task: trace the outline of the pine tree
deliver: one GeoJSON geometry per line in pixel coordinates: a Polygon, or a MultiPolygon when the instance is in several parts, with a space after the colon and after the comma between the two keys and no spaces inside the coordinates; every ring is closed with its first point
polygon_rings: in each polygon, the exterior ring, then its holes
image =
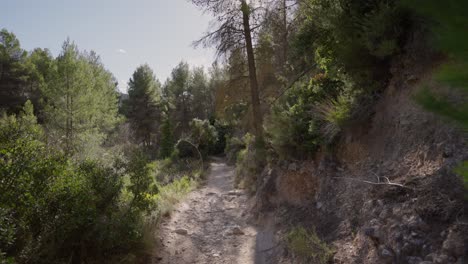
{"type": "Polygon", "coordinates": [[[49,82],[43,91],[46,103],[45,109],[46,125],[49,131],[49,143],[56,144],[62,148],[68,156],[100,145],[104,141],[106,133],[115,127],[117,119],[117,99],[112,75],[104,69],[95,57],[88,57],[80,53],[76,45],[67,39],[63,46],[62,52],[56,60],[55,67],[49,82]]]}
{"type": "Polygon", "coordinates": [[[193,93],[192,88],[190,85],[190,68],[188,64],[184,62],[182,62],[172,70],[171,79],[165,84],[165,94],[171,110],[170,112],[175,124],[175,132],[178,137],[182,136],[184,134],[188,133],[189,129],[189,124],[194,115],[193,108],[193,93]]]}
{"type": "Polygon", "coordinates": [[[25,67],[25,60],[27,56],[27,52],[22,49],[19,41],[13,33],[9,32],[5,29],[0,31],[0,108],[11,113],[18,113],[27,99],[26,92],[26,85],[28,78],[27,70],[25,67]]]}
{"type": "Polygon", "coordinates": [[[159,82],[156,78],[151,68],[146,64],[137,68],[129,82],[129,97],[128,102],[129,110],[128,117],[135,132],[136,138],[144,146],[148,148],[154,144],[157,137],[158,127],[158,122],[160,119],[160,112],[159,108],[161,99],[161,86],[159,82]]]}

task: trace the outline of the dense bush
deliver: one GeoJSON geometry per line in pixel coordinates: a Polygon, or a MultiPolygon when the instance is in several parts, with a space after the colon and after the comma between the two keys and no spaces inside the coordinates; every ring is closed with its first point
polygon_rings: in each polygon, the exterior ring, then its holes
{"type": "Polygon", "coordinates": [[[215,155],[223,154],[227,144],[227,139],[231,136],[233,128],[233,127],[225,122],[223,122],[220,120],[212,119],[214,120],[209,120],[211,121],[211,125],[214,126],[218,134],[216,143],[212,146],[210,150],[210,154],[215,155]]]}
{"type": "Polygon", "coordinates": [[[224,152],[226,155],[227,161],[230,165],[236,163],[238,153],[243,149],[246,147],[245,142],[241,139],[237,137],[233,136],[235,137],[231,137],[227,140],[224,152]]]}
{"type": "Polygon", "coordinates": [[[197,146],[202,155],[206,157],[213,150],[215,145],[218,140],[218,133],[215,127],[210,124],[209,120],[201,120],[194,118],[190,123],[190,132],[191,130],[190,138],[193,143],[197,146]]]}
{"type": "Polygon", "coordinates": [[[18,116],[3,116],[0,120],[0,197],[0,257],[2,261],[10,260],[22,263],[56,263],[66,260],[81,262],[89,258],[99,258],[115,252],[121,252],[135,246],[141,237],[141,215],[148,206],[144,201],[145,193],[149,193],[148,174],[143,162],[130,161],[125,170],[122,166],[109,167],[97,161],[82,161],[78,163],[63,157],[60,153],[47,147],[42,140],[43,135],[41,127],[36,123],[31,104],[27,103],[22,113],[18,116]],[[124,172],[129,173],[130,181],[131,201],[122,196],[124,172]]]}
{"type": "Polygon", "coordinates": [[[253,193],[256,191],[257,181],[263,167],[262,158],[264,159],[264,157],[258,157],[263,154],[258,146],[256,146],[255,137],[248,133],[242,138],[243,143],[244,141],[245,148],[237,152],[235,179],[235,183],[238,187],[247,189],[253,193]]]}
{"type": "Polygon", "coordinates": [[[321,68],[336,77],[340,74],[347,74],[359,88],[363,87],[369,90],[382,88],[389,76],[389,59],[400,51],[406,32],[408,16],[406,10],[398,5],[398,1],[368,0],[363,1],[351,0],[307,0],[301,6],[300,13],[304,19],[294,45],[296,56],[307,56],[309,63],[315,63],[321,68]]]}
{"type": "Polygon", "coordinates": [[[348,117],[350,107],[347,100],[342,99],[345,88],[344,82],[333,79],[323,74],[319,74],[310,79],[310,83],[299,83],[288,92],[282,102],[274,108],[266,123],[267,133],[267,137],[272,148],[278,154],[280,158],[294,157],[299,158],[304,158],[313,153],[318,149],[321,144],[329,142],[326,139],[334,138],[348,117]]]}

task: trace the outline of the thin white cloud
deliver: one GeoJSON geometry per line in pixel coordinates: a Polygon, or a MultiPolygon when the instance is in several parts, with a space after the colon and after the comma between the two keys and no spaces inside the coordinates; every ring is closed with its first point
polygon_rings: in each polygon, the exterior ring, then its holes
{"type": "Polygon", "coordinates": [[[122,54],[126,54],[127,52],[127,51],[121,48],[119,49],[118,49],[115,51],[122,54]]]}

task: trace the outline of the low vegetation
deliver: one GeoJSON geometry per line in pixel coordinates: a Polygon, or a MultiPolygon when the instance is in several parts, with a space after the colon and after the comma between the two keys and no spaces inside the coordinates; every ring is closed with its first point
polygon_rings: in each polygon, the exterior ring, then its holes
{"type": "Polygon", "coordinates": [[[320,240],[314,231],[309,231],[302,227],[295,227],[288,232],[285,238],[287,247],[290,252],[302,263],[311,263],[324,264],[328,263],[333,255],[333,250],[324,242],[320,240]]]}

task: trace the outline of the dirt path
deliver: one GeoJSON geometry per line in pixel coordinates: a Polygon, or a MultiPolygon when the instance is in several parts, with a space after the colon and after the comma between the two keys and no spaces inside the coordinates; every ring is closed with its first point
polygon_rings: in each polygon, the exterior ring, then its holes
{"type": "Polygon", "coordinates": [[[183,203],[179,204],[171,217],[162,223],[159,235],[161,242],[157,254],[153,261],[154,264],[211,263],[239,264],[262,263],[271,263],[264,260],[263,252],[271,246],[271,234],[267,232],[260,232],[252,225],[248,224],[247,218],[248,214],[247,209],[248,199],[246,194],[242,191],[233,189],[234,168],[228,166],[221,160],[217,160],[211,163],[211,169],[205,186],[191,193],[183,203]]]}

